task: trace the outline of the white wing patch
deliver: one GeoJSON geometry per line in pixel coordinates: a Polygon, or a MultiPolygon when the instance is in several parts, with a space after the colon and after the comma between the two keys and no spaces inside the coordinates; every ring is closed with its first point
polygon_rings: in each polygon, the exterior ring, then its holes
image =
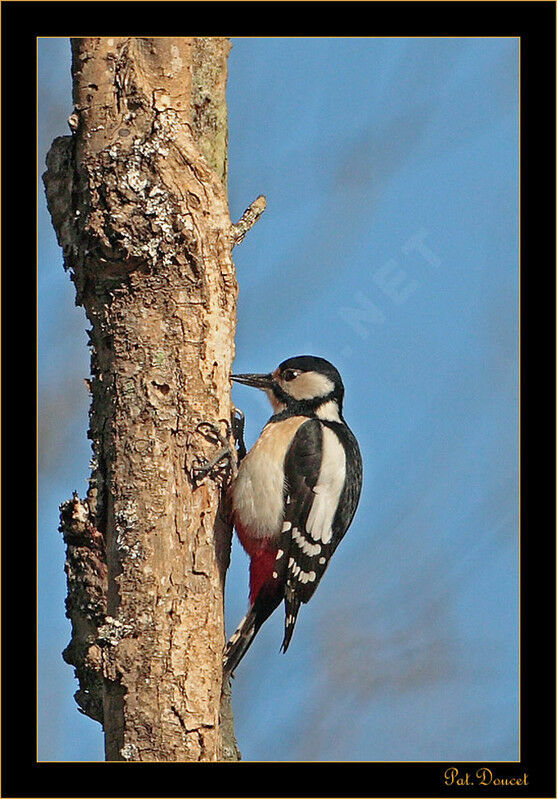
{"type": "Polygon", "coordinates": [[[323,425],[322,456],[321,466],[318,480],[313,490],[315,495],[305,528],[314,541],[320,541],[326,544],[330,542],[332,537],[332,525],[344,484],[346,472],[346,458],[344,449],[334,432],[327,427],[323,425]]]}

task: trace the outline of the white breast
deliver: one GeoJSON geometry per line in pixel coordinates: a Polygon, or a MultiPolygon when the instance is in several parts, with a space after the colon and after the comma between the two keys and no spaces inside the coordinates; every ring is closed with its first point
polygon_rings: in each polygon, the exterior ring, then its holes
{"type": "Polygon", "coordinates": [[[286,453],[295,434],[300,425],[307,421],[307,417],[296,416],[283,421],[267,425],[257,441],[241,463],[232,490],[232,499],[234,511],[241,525],[249,529],[251,534],[261,537],[277,537],[280,533],[283,520],[284,464],[286,453]]]}

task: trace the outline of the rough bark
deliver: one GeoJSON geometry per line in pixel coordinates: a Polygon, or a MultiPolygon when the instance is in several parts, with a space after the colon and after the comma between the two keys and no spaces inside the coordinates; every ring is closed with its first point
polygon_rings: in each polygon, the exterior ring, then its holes
{"type": "Polygon", "coordinates": [[[198,422],[231,420],[230,374],[234,351],[237,287],[231,252],[234,241],[226,197],[226,60],[230,45],[226,38],[114,38],[72,39],[74,112],[68,121],[74,134],[53,141],[44,178],[49,209],[77,294],[91,324],[90,436],[93,449],[92,475],[86,500],[75,497],[62,505],[61,528],[67,545],[68,615],[72,622],[72,639],[63,656],[74,666],[81,686],[75,697],[82,711],[104,724],[106,759],[155,761],[239,759],[227,708],[223,708],[228,734],[222,742],[221,707],[224,579],[229,559],[231,533],[219,480],[208,478],[197,488],[191,476],[196,459],[214,454],[214,445],[195,430],[198,422]]]}

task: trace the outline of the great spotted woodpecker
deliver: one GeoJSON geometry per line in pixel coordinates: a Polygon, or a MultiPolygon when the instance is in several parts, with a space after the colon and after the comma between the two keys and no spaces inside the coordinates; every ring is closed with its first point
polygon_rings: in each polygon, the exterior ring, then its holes
{"type": "Polygon", "coordinates": [[[359,500],[362,483],[362,463],[358,442],[342,417],[344,388],[339,371],[325,359],[311,356],[298,356],[285,361],[270,374],[241,374],[231,376],[234,381],[266,391],[274,412],[255,444],[241,462],[236,477],[229,490],[234,525],[240,542],[250,557],[250,608],[226,647],[224,657],[224,675],[230,675],[247,651],[260,627],[284,599],[285,605],[285,630],[281,650],[286,652],[291,639],[300,605],[309,601],[324,573],[331,557],[350,525],[359,500]]]}

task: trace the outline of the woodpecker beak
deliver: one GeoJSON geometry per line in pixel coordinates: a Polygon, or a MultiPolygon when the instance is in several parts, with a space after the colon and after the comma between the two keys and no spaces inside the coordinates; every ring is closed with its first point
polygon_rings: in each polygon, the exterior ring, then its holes
{"type": "Polygon", "coordinates": [[[231,375],[231,379],[236,382],[249,386],[265,390],[271,389],[273,384],[273,378],[272,374],[241,374],[237,375],[231,375]]]}

